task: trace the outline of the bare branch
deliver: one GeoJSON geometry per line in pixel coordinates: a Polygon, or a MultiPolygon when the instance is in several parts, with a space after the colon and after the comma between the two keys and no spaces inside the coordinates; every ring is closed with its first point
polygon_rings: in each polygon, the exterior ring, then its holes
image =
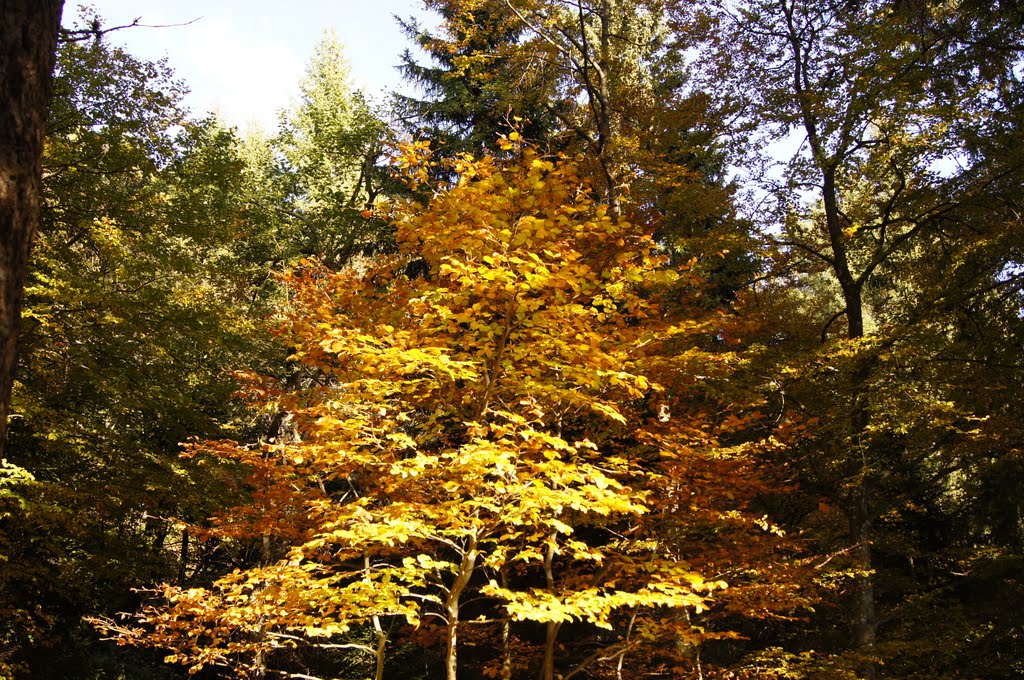
{"type": "Polygon", "coordinates": [[[199,21],[205,17],[197,17],[187,22],[168,24],[147,24],[141,23],[143,17],[137,17],[131,23],[107,28],[103,28],[98,19],[94,19],[88,28],[75,30],[60,28],[59,40],[63,42],[79,42],[92,38],[98,40],[107,34],[126,29],[135,28],[169,28],[189,26],[199,21]]]}

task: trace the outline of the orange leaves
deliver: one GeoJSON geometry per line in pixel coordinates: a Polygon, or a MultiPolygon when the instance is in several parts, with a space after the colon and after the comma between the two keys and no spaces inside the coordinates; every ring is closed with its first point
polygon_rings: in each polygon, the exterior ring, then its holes
{"type": "MultiPolygon", "coordinates": [[[[392,210],[401,252],[358,268],[332,273],[310,261],[281,279],[290,293],[280,332],[307,383],[286,391],[252,378],[246,394],[288,414],[291,432],[264,446],[208,445],[204,450],[245,462],[252,471],[252,503],[220,519],[221,536],[273,538],[282,547],[271,564],[223,579],[204,595],[185,596],[149,623],[173,627],[224,616],[252,622],[258,610],[263,633],[248,628],[238,652],[254,654],[265,645],[337,636],[368,616],[401,617],[413,625],[426,616],[445,616],[453,637],[462,590],[478,587],[477,571],[516,571],[521,582],[481,588],[492,600],[487,616],[545,623],[580,621],[607,628],[619,609],[702,608],[714,587],[660,555],[660,541],[633,538],[647,516],[668,509],[653,470],[624,443],[646,436],[665,448],[678,445],[678,429],[644,434],[642,407],[648,395],[662,389],[652,372],[659,347],[692,328],[662,323],[657,296],[673,279],[650,239],[594,203],[573,164],[525,150],[517,162],[454,160],[459,179],[424,205],[401,203],[392,210]],[[182,603],[205,597],[210,609],[204,613],[182,603]]],[[[416,182],[430,161],[424,145],[407,145],[395,162],[416,182]]],[[[199,659],[205,652],[178,652],[182,659],[199,659]]]]}
{"type": "MultiPolygon", "coordinates": [[[[603,207],[595,205],[572,163],[542,157],[527,148],[519,161],[500,166],[493,159],[452,161],[458,181],[423,205],[408,203],[392,209],[401,253],[366,270],[333,274],[312,267],[291,277],[293,308],[284,320],[300,363],[331,377],[323,387],[281,399],[303,429],[302,447],[310,470],[327,463],[359,482],[355,495],[320,500],[308,507],[320,525],[291,554],[296,561],[322,564],[325,553],[343,561],[361,551],[383,565],[401,565],[408,583],[414,572],[422,585],[415,598],[423,614],[458,597],[453,580],[468,579],[478,555],[488,569],[499,570],[508,564],[539,565],[551,551],[564,551],[582,564],[608,560],[607,550],[575,537],[581,525],[625,523],[648,512],[646,491],[627,486],[626,480],[643,474],[627,461],[599,449],[608,427],[628,426],[636,414],[629,405],[657,387],[644,370],[638,349],[648,342],[651,330],[642,324],[658,314],[653,289],[671,282],[652,243],[624,221],[611,221],[603,207]],[[593,436],[563,437],[560,423],[567,419],[593,436]],[[410,261],[424,261],[427,270],[417,277],[405,274],[410,261]]],[[[643,589],[649,574],[628,589],[582,587],[570,579],[561,593],[504,589],[493,593],[513,617],[533,621],[584,620],[604,627],[612,610],[627,606],[695,606],[704,601],[691,582],[643,589]]],[[[410,145],[396,161],[416,182],[429,158],[423,145],[410,145]]],[[[398,593],[393,605],[407,601],[398,593]]]]}
{"type": "MultiPolygon", "coordinates": [[[[511,394],[528,391],[558,399],[567,390],[577,391],[576,404],[593,395],[589,409],[617,420],[621,417],[599,394],[612,394],[622,389],[633,397],[648,387],[615,369],[634,334],[621,332],[629,323],[620,310],[636,321],[651,307],[635,293],[637,284],[657,278],[658,259],[650,256],[650,244],[639,257],[632,251],[638,243],[629,224],[611,222],[601,208],[593,205],[572,164],[545,159],[528,149],[520,162],[500,167],[490,157],[477,162],[464,157],[451,162],[459,177],[454,186],[434,196],[426,207],[413,203],[397,206],[393,212],[402,255],[367,272],[333,274],[312,271],[294,279],[296,311],[287,321],[301,350],[294,358],[336,375],[348,388],[368,397],[371,377],[388,394],[455,397],[450,387],[458,383],[467,416],[487,408],[505,389],[511,394]],[[399,273],[405,262],[421,257],[429,267],[427,278],[410,280],[399,273]],[[620,329],[610,343],[607,325],[620,329]]],[[[413,172],[430,161],[424,144],[404,145],[395,163],[413,172]]]]}

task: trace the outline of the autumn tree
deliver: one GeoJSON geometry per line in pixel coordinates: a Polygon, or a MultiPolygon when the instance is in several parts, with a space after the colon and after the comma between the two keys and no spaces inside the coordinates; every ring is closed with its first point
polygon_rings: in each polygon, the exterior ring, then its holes
{"type": "MultiPolygon", "coordinates": [[[[485,668],[499,678],[537,671],[543,678],[634,666],[637,673],[655,672],[683,639],[690,650],[713,634],[673,611],[703,612],[712,591],[726,586],[694,573],[690,558],[722,569],[699,551],[684,557],[671,543],[641,529],[654,507],[669,517],[680,501],[711,525],[732,521],[731,535],[771,535],[743,498],[758,484],[713,477],[744,459],[742,448],[701,453],[715,444],[682,408],[676,417],[657,398],[665,390],[653,373],[684,376],[706,362],[728,369],[723,355],[710,360],[688,343],[707,326],[663,315],[658,297],[679,275],[667,268],[649,236],[594,202],[573,164],[524,151],[521,159],[501,166],[491,159],[455,161],[458,182],[425,204],[401,203],[392,212],[401,252],[371,265],[336,272],[308,262],[284,280],[291,293],[280,336],[294,351],[292,360],[315,378],[307,389],[285,390],[254,376],[246,389],[265,407],[289,413],[292,433],[253,447],[227,442],[196,445],[192,452],[228,457],[252,466],[253,502],[219,517],[213,534],[247,541],[261,536],[267,551],[262,566],[230,573],[205,589],[163,588],[160,602],[140,614],[135,628],[106,620],[122,643],[170,647],[170,659],[197,669],[221,664],[252,676],[299,671],[289,648],[362,649],[374,655],[380,678],[390,624],[426,640],[433,635],[443,648],[442,673],[452,679],[470,661],[459,661],[459,643],[477,625],[491,631],[485,668]],[[583,645],[562,643],[559,631],[569,625],[589,632],[583,645]],[[706,474],[726,490],[702,512],[706,474]],[[361,627],[376,631],[377,643],[366,645],[350,637],[361,627]],[[679,474],[687,462],[704,470],[689,481],[679,474]],[[531,627],[540,627],[543,644],[530,644],[531,627]],[[655,654],[646,641],[670,644],[655,654]],[[409,274],[411,260],[426,264],[409,274]]],[[[417,144],[398,160],[416,182],[428,178],[429,170],[417,144]]]]}
{"type": "Polygon", "coordinates": [[[459,116],[485,105],[506,118],[498,126],[518,125],[530,141],[581,150],[593,167],[595,183],[614,216],[622,213],[622,191],[631,179],[631,150],[637,141],[629,122],[634,109],[653,104],[653,64],[659,60],[666,36],[663,9],[659,3],[630,2],[572,3],[533,1],[440,0],[431,4],[444,17],[442,37],[421,33],[420,41],[438,62],[434,69],[407,62],[406,72],[412,81],[432,87],[435,100],[414,106],[445,123],[466,129],[479,128],[471,134],[492,134],[493,121],[484,115],[459,121],[459,116]]]}
{"type": "Polygon", "coordinates": [[[415,64],[407,54],[405,69],[408,80],[424,89],[425,100],[399,98],[399,111],[441,141],[441,152],[487,148],[495,154],[494,133],[514,126],[516,134],[549,149],[583,153],[583,165],[614,214],[626,210],[649,228],[677,264],[697,266],[708,281],[708,307],[730,303],[736,291],[756,278],[757,265],[747,227],[736,215],[722,142],[731,112],[700,91],[692,80],[685,55],[695,48],[699,26],[682,28],[668,23],[667,6],[657,3],[632,2],[573,5],[565,3],[445,0],[430,4],[444,19],[436,33],[418,32],[415,38],[431,57],[432,65],[415,64]]]}

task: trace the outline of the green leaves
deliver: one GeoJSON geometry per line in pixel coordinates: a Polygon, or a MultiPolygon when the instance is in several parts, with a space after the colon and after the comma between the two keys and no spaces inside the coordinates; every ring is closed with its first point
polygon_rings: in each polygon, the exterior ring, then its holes
{"type": "Polygon", "coordinates": [[[283,113],[278,134],[270,143],[278,162],[269,171],[268,182],[275,195],[270,206],[288,226],[295,254],[316,258],[332,267],[341,267],[357,255],[376,252],[387,247],[389,239],[385,225],[379,220],[365,218],[362,213],[373,206],[385,177],[376,167],[385,134],[385,127],[363,96],[351,83],[350,73],[341,44],[333,33],[327,33],[316,48],[300,88],[300,99],[293,108],[283,113]]]}
{"type": "Polygon", "coordinates": [[[133,607],[131,589],[195,570],[197,545],[182,536],[185,522],[201,520],[226,503],[232,475],[218,466],[201,467],[179,459],[179,443],[193,436],[216,437],[246,433],[252,421],[231,395],[238,388],[228,369],[265,364],[272,354],[263,322],[267,262],[247,257],[236,137],[210,121],[189,121],[180,107],[181,90],[166,65],[141,62],[101,40],[61,45],[44,161],[43,224],[35,244],[25,299],[26,315],[9,449],[11,461],[34,475],[39,482],[18,492],[24,501],[0,531],[0,550],[8,559],[0,589],[0,635],[4,646],[35,661],[30,673],[74,676],[124,661],[97,652],[93,637],[82,634],[82,616],[133,607]],[[49,644],[65,650],[57,660],[49,652],[49,644]]]}

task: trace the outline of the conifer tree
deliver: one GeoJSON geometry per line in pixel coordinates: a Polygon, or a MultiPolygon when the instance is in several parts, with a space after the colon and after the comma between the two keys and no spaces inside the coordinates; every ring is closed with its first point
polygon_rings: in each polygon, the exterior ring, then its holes
{"type": "Polygon", "coordinates": [[[431,140],[438,158],[453,158],[461,153],[480,154],[486,151],[495,152],[498,137],[515,130],[534,143],[551,143],[559,127],[554,111],[563,106],[556,98],[550,69],[529,58],[520,59],[509,49],[522,39],[525,28],[500,0],[488,0],[464,7],[456,3],[434,2],[427,4],[442,16],[442,25],[435,34],[425,30],[413,21],[404,21],[402,26],[408,38],[427,54],[430,63],[420,64],[409,49],[403,54],[401,68],[406,79],[420,90],[423,98],[395,94],[394,105],[402,127],[415,138],[431,140]]]}
{"type": "Polygon", "coordinates": [[[331,266],[340,267],[356,255],[374,252],[387,246],[390,239],[381,223],[362,218],[361,213],[371,207],[382,189],[383,174],[377,166],[383,152],[384,127],[362,95],[351,83],[350,70],[337,37],[329,32],[316,47],[305,77],[300,84],[300,99],[282,117],[280,130],[272,146],[280,155],[276,176],[278,196],[271,206],[280,213],[298,253],[303,256],[314,257],[331,266]]]}

